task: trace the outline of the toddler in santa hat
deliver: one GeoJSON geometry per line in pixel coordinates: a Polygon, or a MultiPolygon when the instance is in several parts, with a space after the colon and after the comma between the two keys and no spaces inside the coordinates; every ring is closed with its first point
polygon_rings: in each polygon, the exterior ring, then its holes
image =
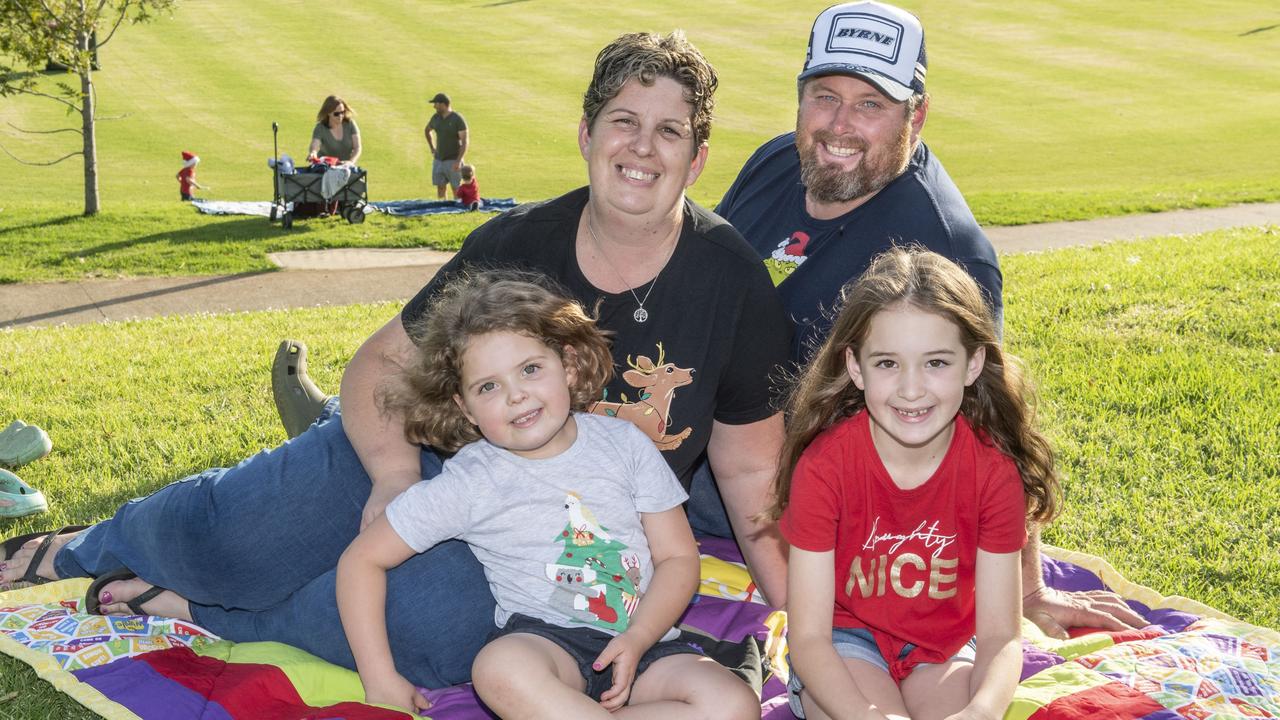
{"type": "Polygon", "coordinates": [[[196,166],[200,161],[199,157],[188,151],[181,152],[183,160],[183,168],[175,175],[180,184],[181,201],[193,201],[192,188],[207,190],[208,186],[201,186],[195,179],[195,172],[196,166]]]}

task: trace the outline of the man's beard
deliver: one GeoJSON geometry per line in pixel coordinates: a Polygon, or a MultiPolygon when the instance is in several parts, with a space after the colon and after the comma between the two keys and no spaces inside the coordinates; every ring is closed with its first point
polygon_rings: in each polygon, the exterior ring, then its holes
{"type": "Polygon", "coordinates": [[[852,170],[846,171],[833,164],[824,164],[818,157],[817,144],[836,140],[837,136],[826,130],[815,130],[807,140],[803,131],[797,127],[797,146],[800,158],[802,182],[810,198],[821,203],[838,203],[847,202],[876,193],[904,172],[909,160],[911,149],[911,123],[904,120],[900,134],[891,144],[871,149],[860,139],[845,140],[841,145],[851,145],[863,154],[860,163],[852,170]]]}

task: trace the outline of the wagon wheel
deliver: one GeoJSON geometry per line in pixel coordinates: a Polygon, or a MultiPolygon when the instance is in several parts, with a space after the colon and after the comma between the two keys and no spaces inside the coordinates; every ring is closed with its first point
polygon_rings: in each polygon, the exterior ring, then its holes
{"type": "Polygon", "coordinates": [[[362,207],[358,206],[352,206],[347,212],[347,219],[350,224],[362,224],[365,220],[365,213],[362,207]]]}
{"type": "Polygon", "coordinates": [[[282,227],[285,229],[290,229],[293,224],[293,212],[286,211],[282,217],[282,227]]]}
{"type": "Polygon", "coordinates": [[[273,203],[270,209],[270,222],[275,222],[278,217],[279,206],[277,204],[273,203]]]}

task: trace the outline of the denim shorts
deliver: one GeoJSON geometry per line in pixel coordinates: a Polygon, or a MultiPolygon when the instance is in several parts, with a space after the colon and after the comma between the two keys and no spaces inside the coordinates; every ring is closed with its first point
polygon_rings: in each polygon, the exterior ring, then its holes
{"type": "MultiPolygon", "coordinates": [[[[567,628],[555,625],[533,617],[515,613],[509,619],[506,625],[495,633],[491,640],[508,635],[520,633],[535,635],[551,641],[570,655],[586,682],[585,694],[597,701],[613,685],[612,664],[597,672],[592,666],[594,661],[615,636],[590,627],[567,628]]],[[[701,651],[689,643],[676,640],[660,641],[647,650],[638,661],[634,676],[638,677],[654,662],[665,657],[681,654],[703,655],[701,651]]]]}
{"type": "MultiPolygon", "coordinates": [[[[862,660],[888,673],[889,665],[881,653],[870,630],[863,628],[832,628],[832,641],[837,653],[841,658],[862,660]]],[[[792,713],[801,720],[805,718],[800,699],[800,692],[804,686],[797,674],[792,670],[788,683],[788,701],[792,713]]],[[[971,638],[950,660],[974,662],[976,655],[976,638],[971,638]]],[[[906,644],[900,654],[900,660],[917,647],[913,644],[906,644]]]]}

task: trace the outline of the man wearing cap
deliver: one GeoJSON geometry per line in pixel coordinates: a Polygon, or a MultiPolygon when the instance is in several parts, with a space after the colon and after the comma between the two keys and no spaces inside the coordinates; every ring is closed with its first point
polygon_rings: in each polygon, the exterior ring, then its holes
{"type": "Polygon", "coordinates": [[[436,185],[438,198],[445,199],[445,187],[450,185],[455,192],[461,183],[461,166],[468,147],[468,129],[465,120],[459,113],[452,111],[450,98],[444,93],[437,93],[431,100],[436,111],[423,131],[433,156],[432,169],[432,182],[436,185]]]}
{"type": "MultiPolygon", "coordinates": [[[[818,16],[812,29],[806,61],[798,78],[799,106],[795,131],[766,142],[749,159],[715,211],[739,230],[765,261],[796,328],[793,358],[803,362],[827,334],[842,286],[862,275],[872,258],[895,244],[916,243],[958,262],[984,287],[1000,328],[1002,321],[1002,278],[995,252],[946,170],[920,138],[930,102],[925,90],[927,63],[923,29],[917,17],[899,8],[874,1],[833,5],[818,16]]],[[[1049,634],[1065,638],[1064,627],[1085,625],[1122,630],[1125,624],[1146,624],[1112,593],[1060,593],[1046,589],[1041,574],[1038,528],[1033,530],[1023,557],[1024,613],[1049,634]]],[[[693,494],[699,494],[701,477],[695,476],[693,494]]]]}

